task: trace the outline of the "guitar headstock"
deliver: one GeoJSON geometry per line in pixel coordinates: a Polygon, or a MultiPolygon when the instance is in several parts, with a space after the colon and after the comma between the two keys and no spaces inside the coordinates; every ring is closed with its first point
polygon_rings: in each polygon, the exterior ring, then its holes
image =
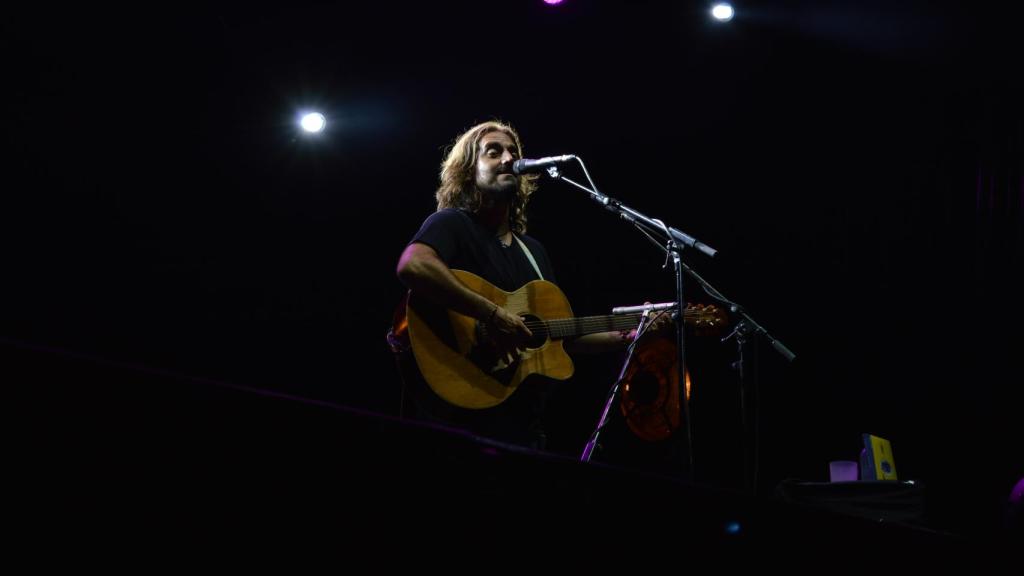
{"type": "Polygon", "coordinates": [[[728,317],[724,310],[713,304],[691,304],[687,305],[685,313],[686,323],[691,325],[697,335],[713,335],[717,334],[728,325],[728,317]]]}

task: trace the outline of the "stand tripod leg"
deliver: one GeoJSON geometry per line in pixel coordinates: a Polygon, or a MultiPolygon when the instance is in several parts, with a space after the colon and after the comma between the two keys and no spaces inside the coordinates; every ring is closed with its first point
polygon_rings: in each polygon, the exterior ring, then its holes
{"type": "Polygon", "coordinates": [[[644,326],[651,311],[646,310],[642,315],[633,340],[628,347],[627,355],[619,375],[609,391],[601,416],[596,427],[585,446],[580,460],[584,462],[589,462],[598,443],[598,439],[601,431],[608,422],[608,416],[614,403],[618,390],[632,359],[637,343],[643,332],[644,326]]]}

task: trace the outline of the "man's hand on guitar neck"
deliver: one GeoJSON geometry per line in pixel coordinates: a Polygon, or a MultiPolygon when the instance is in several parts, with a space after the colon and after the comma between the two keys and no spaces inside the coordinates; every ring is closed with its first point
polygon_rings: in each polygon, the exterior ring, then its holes
{"type": "Polygon", "coordinates": [[[533,335],[521,317],[511,313],[502,307],[496,305],[491,315],[484,323],[487,330],[487,335],[495,350],[496,357],[510,365],[515,361],[521,351],[525,349],[528,341],[533,335]]]}

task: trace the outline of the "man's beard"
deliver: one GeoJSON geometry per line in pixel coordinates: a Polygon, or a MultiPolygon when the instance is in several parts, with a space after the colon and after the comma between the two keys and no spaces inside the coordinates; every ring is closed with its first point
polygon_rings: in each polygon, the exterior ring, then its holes
{"type": "Polygon", "coordinates": [[[496,188],[495,197],[505,201],[510,201],[514,199],[518,190],[518,182],[513,182],[508,184],[499,184],[496,188]]]}
{"type": "Polygon", "coordinates": [[[506,183],[496,183],[492,186],[484,188],[480,188],[483,204],[487,205],[491,205],[499,203],[511,203],[516,197],[518,190],[518,181],[506,183]]]}

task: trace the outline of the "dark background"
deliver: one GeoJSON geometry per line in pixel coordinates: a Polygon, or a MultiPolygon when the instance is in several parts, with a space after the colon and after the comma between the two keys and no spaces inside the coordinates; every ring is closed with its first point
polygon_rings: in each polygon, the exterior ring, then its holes
{"type": "MultiPolygon", "coordinates": [[[[0,337],[10,350],[43,350],[320,400],[393,416],[399,409],[398,379],[383,338],[403,289],[393,274],[398,254],[431,210],[443,148],[471,124],[497,117],[518,127],[529,157],[571,153],[582,156],[602,191],[719,249],[714,261],[692,252],[687,261],[798,355],[789,366],[766,344],[759,349],[759,490],[767,495],[782,478],[827,480],[829,460],[856,459],[864,431],[892,440],[899,476],[926,484],[932,524],[962,533],[996,531],[1005,497],[1024,469],[1020,440],[1021,260],[1024,250],[1020,52],[1011,15],[989,7],[923,2],[748,2],[727,26],[708,21],[703,3],[567,1],[552,8],[539,1],[390,4],[294,3],[281,7],[12,9],[4,23],[6,107],[2,221],[4,251],[0,337]],[[306,138],[295,127],[299,111],[318,108],[329,117],[326,133],[306,138]]],[[[576,314],[605,314],[611,306],[672,299],[673,282],[656,248],[564,183],[547,182],[531,202],[530,233],[545,243],[576,314]]],[[[742,484],[738,386],[727,368],[735,344],[693,339],[690,354],[695,370],[694,436],[698,481],[728,488],[742,484]]],[[[620,358],[579,359],[577,377],[555,389],[551,403],[552,448],[571,455],[580,452],[620,358]]],[[[609,432],[607,460],[664,469],[661,456],[619,425],[609,432]]],[[[710,301],[690,283],[688,301],[710,301]]]]}

